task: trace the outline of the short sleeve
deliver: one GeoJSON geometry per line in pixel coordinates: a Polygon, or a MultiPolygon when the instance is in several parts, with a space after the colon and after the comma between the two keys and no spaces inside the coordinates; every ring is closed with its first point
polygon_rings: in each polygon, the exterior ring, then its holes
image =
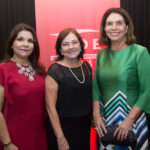
{"type": "Polygon", "coordinates": [[[4,76],[2,68],[0,68],[0,86],[1,84],[4,88],[4,76]]]}
{"type": "Polygon", "coordinates": [[[11,98],[10,93],[7,91],[9,91],[8,86],[8,81],[7,83],[8,77],[8,72],[6,71],[7,69],[6,70],[7,66],[4,64],[6,63],[0,65],[0,86],[1,84],[4,88],[4,95],[6,102],[8,102],[10,104],[14,103],[13,102],[11,98]]]}
{"type": "Polygon", "coordinates": [[[51,65],[48,69],[46,75],[47,75],[51,76],[58,84],[59,78],[58,74],[59,70],[58,65],[55,63],[51,65]]]}
{"type": "Polygon", "coordinates": [[[97,54],[95,66],[94,75],[92,82],[92,100],[95,101],[100,101],[100,94],[101,96],[99,87],[98,83],[99,85],[98,81],[97,76],[98,78],[97,73],[99,70],[98,66],[99,67],[98,63],[100,56],[100,50],[97,54]]]}
{"type": "Polygon", "coordinates": [[[136,103],[137,106],[147,113],[149,113],[150,115],[150,56],[147,49],[145,47],[144,49],[140,56],[138,56],[137,61],[137,69],[139,81],[140,87],[139,96],[136,103]]]}

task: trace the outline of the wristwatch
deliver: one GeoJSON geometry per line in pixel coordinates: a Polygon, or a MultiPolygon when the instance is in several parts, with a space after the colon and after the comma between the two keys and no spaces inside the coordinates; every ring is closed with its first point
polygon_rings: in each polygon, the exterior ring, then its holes
{"type": "Polygon", "coordinates": [[[13,142],[9,141],[8,143],[4,143],[3,146],[3,147],[7,147],[13,142]]]}

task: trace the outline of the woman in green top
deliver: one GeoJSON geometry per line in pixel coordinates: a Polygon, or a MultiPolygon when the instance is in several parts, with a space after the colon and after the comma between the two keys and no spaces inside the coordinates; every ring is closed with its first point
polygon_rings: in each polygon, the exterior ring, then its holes
{"type": "Polygon", "coordinates": [[[98,52],[97,56],[95,69],[93,81],[93,111],[94,121],[98,135],[101,137],[106,133],[107,133],[106,126],[115,124],[119,125],[117,129],[114,134],[114,136],[117,136],[117,139],[122,141],[126,139],[129,131],[132,129],[137,138],[137,144],[134,148],[111,144],[107,145],[103,145],[99,139],[100,150],[120,150],[118,149],[124,150],[133,149],[140,150],[144,150],[148,149],[148,131],[147,122],[146,118],[145,113],[150,113],[150,91],[150,57],[148,52],[146,48],[142,46],[135,44],[135,37],[133,31],[133,24],[131,19],[129,15],[126,11],[121,8],[109,8],[105,13],[101,21],[100,38],[99,40],[102,45],[107,45],[107,47],[98,52]],[[103,128],[104,132],[101,132],[103,128]]]}

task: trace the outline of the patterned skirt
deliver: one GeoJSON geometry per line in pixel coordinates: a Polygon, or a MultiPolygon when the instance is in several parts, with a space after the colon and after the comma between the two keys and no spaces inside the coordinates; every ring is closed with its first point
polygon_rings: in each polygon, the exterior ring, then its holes
{"type": "MultiPolygon", "coordinates": [[[[106,126],[109,125],[119,125],[126,117],[129,112],[130,112],[131,108],[127,103],[127,101],[126,96],[120,91],[112,97],[104,106],[102,102],[101,101],[100,107],[100,111],[102,115],[106,126]]],[[[133,148],[128,146],[114,145],[111,144],[105,145],[102,144],[100,139],[97,135],[97,150],[148,150],[148,128],[146,116],[144,112],[136,119],[132,127],[132,129],[137,138],[137,143],[136,147],[133,148]]]]}

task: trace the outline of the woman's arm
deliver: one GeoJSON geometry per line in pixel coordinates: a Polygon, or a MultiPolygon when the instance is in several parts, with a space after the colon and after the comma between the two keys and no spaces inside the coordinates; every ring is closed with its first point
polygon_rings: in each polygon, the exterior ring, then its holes
{"type": "Polygon", "coordinates": [[[55,135],[57,139],[58,145],[59,150],[69,150],[69,146],[67,141],[64,135],[61,127],[59,118],[56,108],[57,97],[58,91],[58,84],[56,82],[51,76],[47,75],[45,79],[45,90],[46,94],[45,92],[46,102],[46,107],[50,120],[52,127],[54,131],[55,135]]]}
{"type": "Polygon", "coordinates": [[[130,131],[134,122],[138,117],[141,113],[142,111],[138,106],[134,105],[130,112],[124,120],[119,126],[116,130],[114,134],[115,137],[117,134],[117,139],[122,141],[126,139],[129,131],[129,129],[130,131]]]}
{"type": "Polygon", "coordinates": [[[93,104],[93,115],[95,127],[97,132],[100,137],[103,137],[105,133],[107,133],[103,120],[103,119],[100,113],[100,102],[98,101],[94,101],[93,104]],[[103,132],[104,129],[104,134],[103,132]]]}
{"type": "Polygon", "coordinates": [[[15,145],[11,143],[11,141],[7,126],[5,119],[2,113],[2,110],[4,102],[4,90],[3,86],[0,85],[0,141],[7,146],[4,146],[4,150],[18,150],[18,149],[15,145]]]}

